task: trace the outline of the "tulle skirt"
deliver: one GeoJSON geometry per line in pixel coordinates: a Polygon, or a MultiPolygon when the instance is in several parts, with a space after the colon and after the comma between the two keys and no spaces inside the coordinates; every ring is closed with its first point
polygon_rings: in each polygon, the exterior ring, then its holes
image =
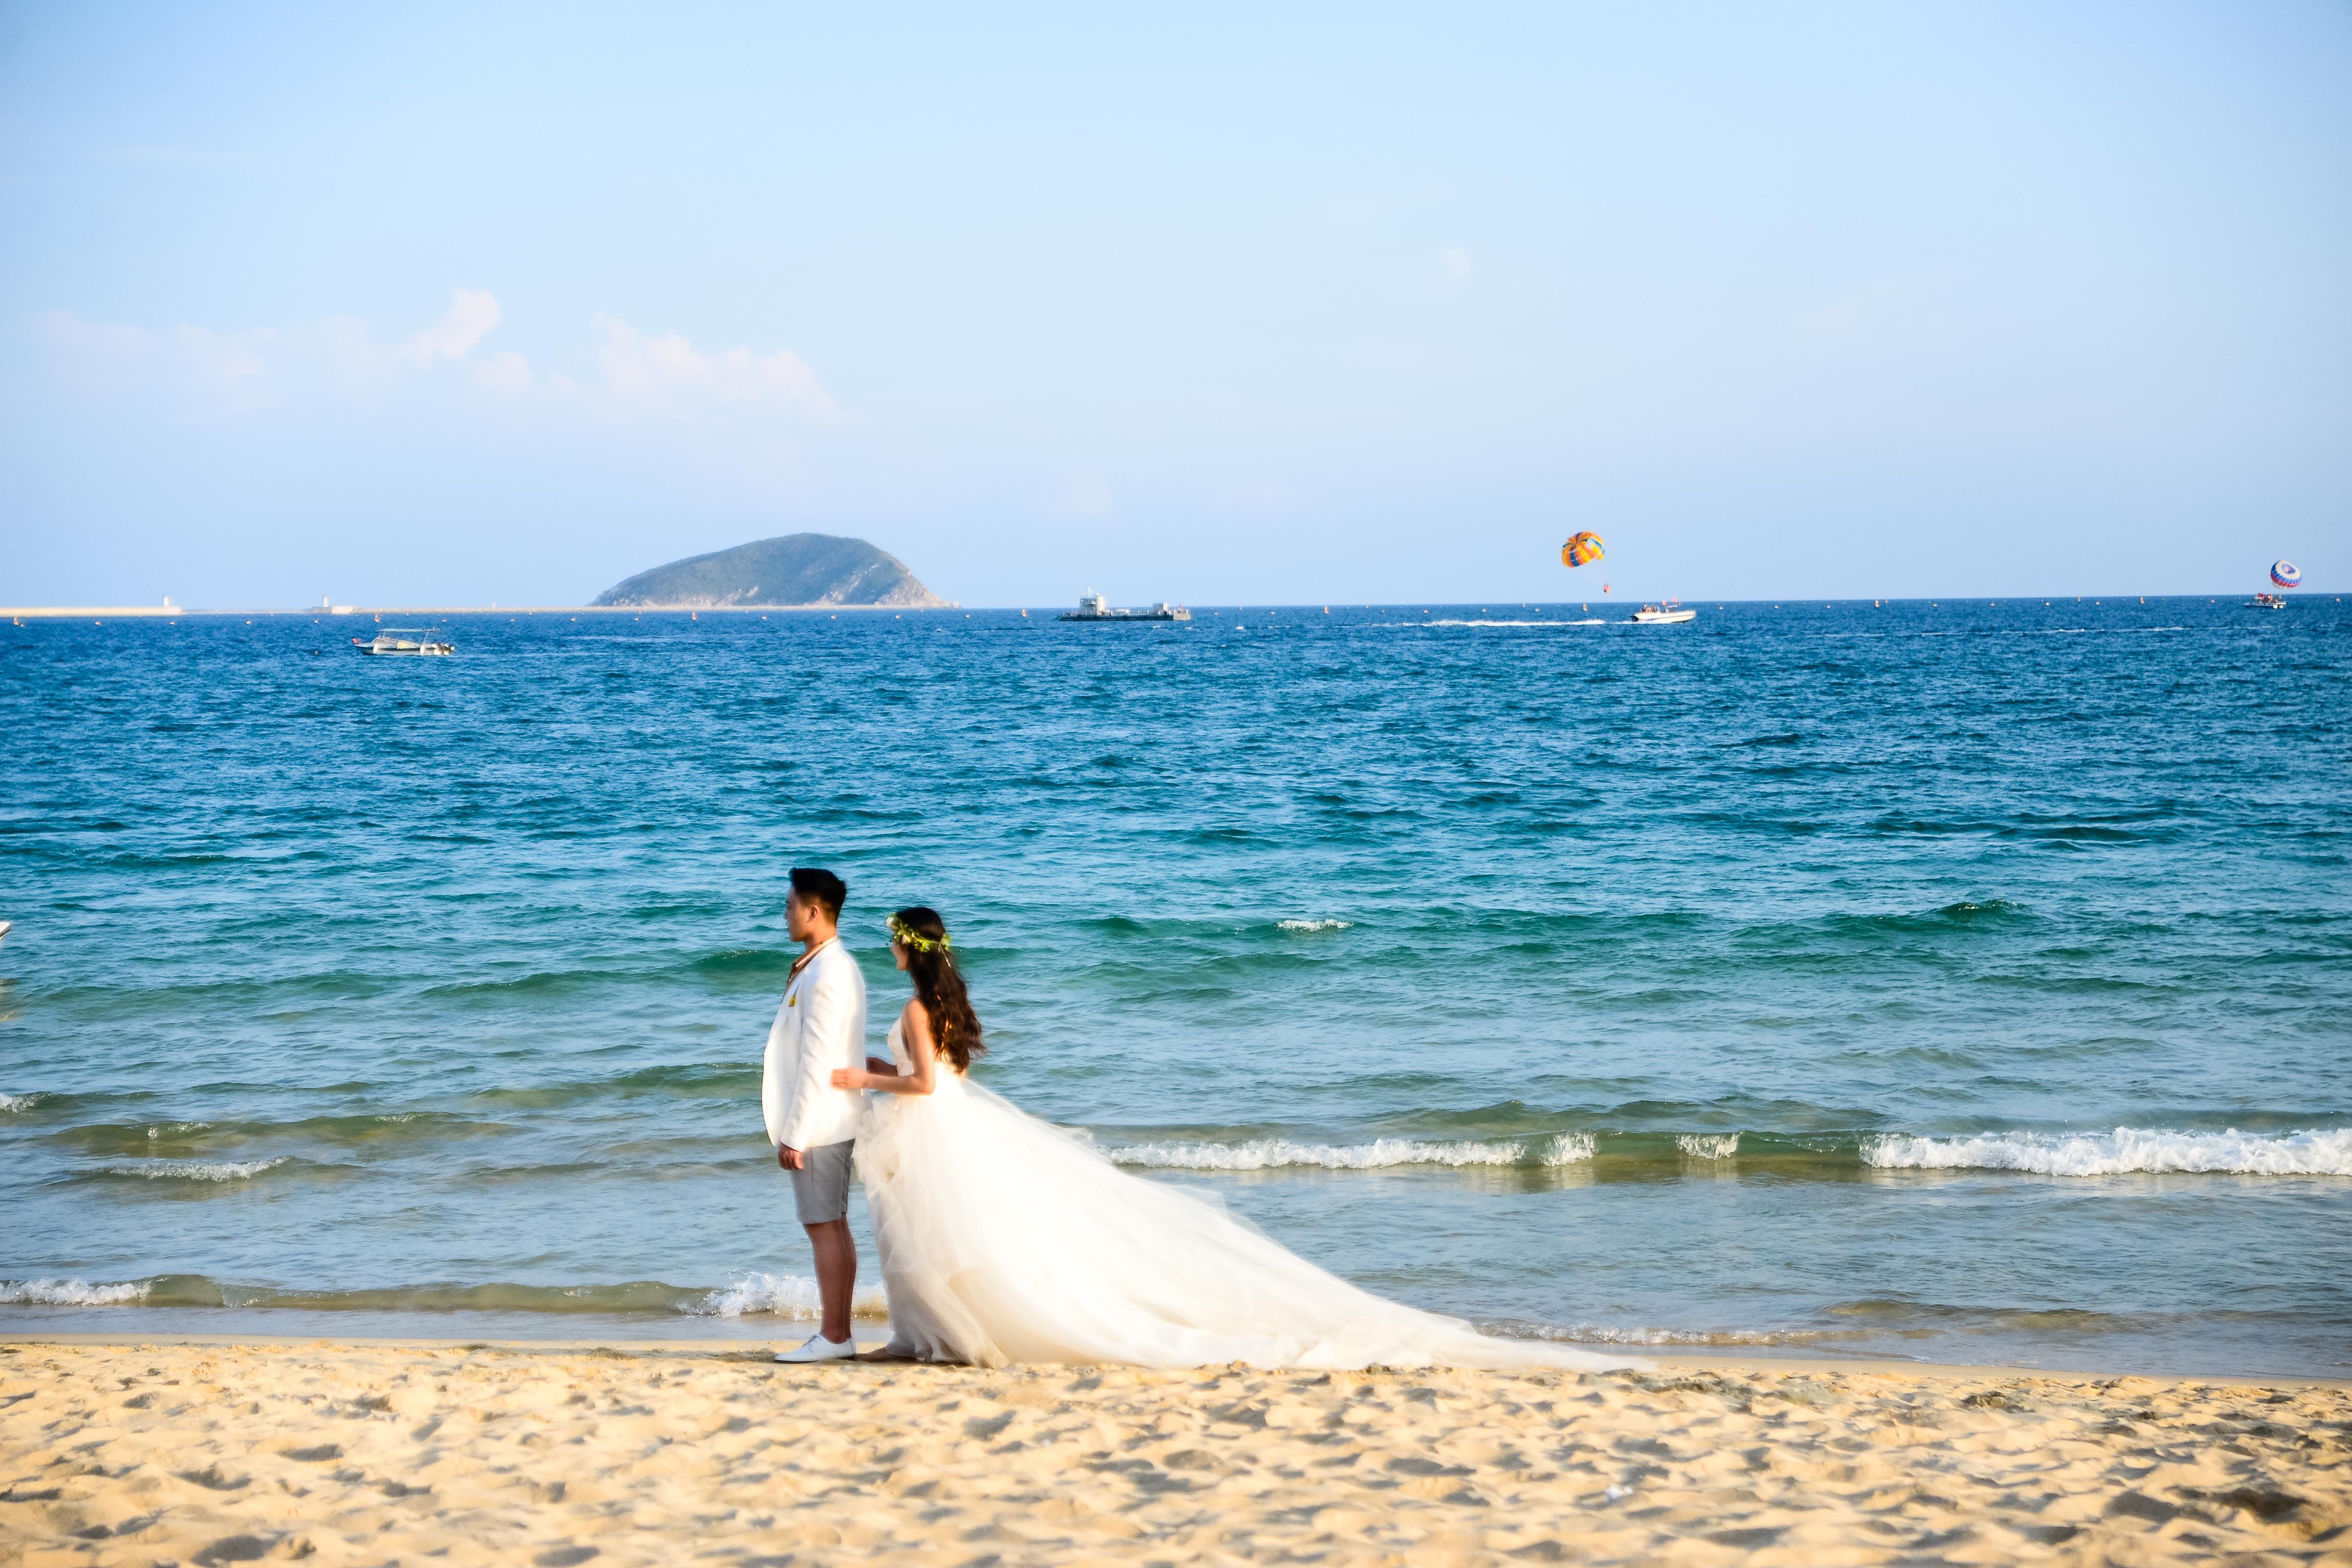
{"type": "Polygon", "coordinates": [[[1022,1112],[982,1087],[944,1075],[931,1096],[877,1095],[856,1148],[898,1349],[930,1359],[992,1366],[1013,1363],[1187,1367],[1238,1362],[1258,1366],[1345,1370],[1374,1365],[1600,1369],[1630,1363],[1546,1342],[1490,1338],[1460,1321],[1421,1311],[1376,1297],[1299,1258],[1211,1200],[1123,1172],[1076,1138],[1022,1112]]]}

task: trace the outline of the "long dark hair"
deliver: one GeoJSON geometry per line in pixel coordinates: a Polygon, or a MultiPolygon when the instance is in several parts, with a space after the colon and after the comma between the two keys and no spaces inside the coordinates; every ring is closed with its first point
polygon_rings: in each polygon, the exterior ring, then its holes
{"type": "Polygon", "coordinates": [[[982,1026],[971,1005],[966,986],[956,964],[943,921],[937,911],[923,905],[898,910],[888,920],[894,939],[908,951],[908,970],[931,1027],[937,1051],[950,1060],[960,1072],[968,1070],[972,1058],[985,1053],[982,1026]]]}

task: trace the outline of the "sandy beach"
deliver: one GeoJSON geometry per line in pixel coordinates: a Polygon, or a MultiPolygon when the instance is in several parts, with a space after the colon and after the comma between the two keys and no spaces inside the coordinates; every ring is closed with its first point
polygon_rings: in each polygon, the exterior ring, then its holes
{"type": "Polygon", "coordinates": [[[0,1564],[446,1562],[512,1564],[1146,1563],[2352,1563],[2352,1390],[2342,1384],[2246,1383],[1789,1363],[1676,1364],[1599,1375],[1388,1372],[1341,1374],[1039,1368],[987,1371],[882,1364],[782,1368],[742,1345],[612,1348],[310,1343],[115,1345],[19,1342],[0,1351],[0,1564]]]}

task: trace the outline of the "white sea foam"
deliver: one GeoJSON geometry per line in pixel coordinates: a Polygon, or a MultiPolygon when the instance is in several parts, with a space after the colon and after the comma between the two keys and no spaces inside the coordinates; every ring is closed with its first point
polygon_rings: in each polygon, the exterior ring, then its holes
{"type": "Polygon", "coordinates": [[[1864,1337],[1861,1330],[1784,1331],[1691,1330],[1579,1324],[1575,1325],[1547,1325],[1531,1331],[1521,1331],[1525,1337],[1573,1343],[1660,1346],[1723,1346],[1796,1344],[1864,1337]]]}
{"type": "Polygon", "coordinates": [[[1276,922],[1276,929],[1288,932],[1310,933],[1350,929],[1354,922],[1338,919],[1286,919],[1276,922]]]}
{"type": "MultiPolygon", "coordinates": [[[[699,1301],[680,1306],[679,1310],[689,1315],[737,1318],[747,1315],[768,1314],[796,1321],[817,1321],[821,1316],[821,1300],[816,1281],[810,1278],[754,1272],[710,1293],[699,1301]]],[[[862,1317],[887,1317],[886,1298],[870,1289],[853,1299],[852,1314],[862,1317]]]]}
{"type": "Polygon", "coordinates": [[[132,1164],[107,1166],[108,1174],[142,1177],[148,1179],[171,1179],[220,1183],[246,1179],[288,1162],[288,1155],[253,1162],[205,1162],[183,1160],[150,1160],[132,1164]]]}
{"type": "Polygon", "coordinates": [[[1152,1168],[1239,1171],[1295,1167],[1363,1170],[1412,1164],[1453,1166],[1505,1165],[1518,1163],[1525,1152],[1521,1144],[1382,1139],[1353,1145],[1316,1145],[1278,1139],[1264,1139],[1235,1144],[1196,1142],[1160,1142],[1115,1148],[1106,1152],[1118,1163],[1152,1168]]]}
{"type": "Polygon", "coordinates": [[[1411,1165],[1465,1167],[1518,1165],[1532,1160],[1549,1166],[1571,1163],[1592,1157],[1595,1143],[1590,1134],[1570,1133],[1538,1140],[1495,1142],[1381,1139],[1363,1143],[1340,1145],[1311,1144],[1279,1139],[1264,1139],[1232,1144],[1190,1142],[1159,1142],[1112,1148],[1105,1152],[1118,1163],[1149,1168],[1244,1172],[1283,1168],[1366,1170],[1411,1165]]]}
{"type": "Polygon", "coordinates": [[[38,1096],[0,1093],[0,1112],[20,1112],[31,1109],[37,1101],[38,1096]]]}
{"type": "Polygon", "coordinates": [[[0,1280],[0,1305],[105,1306],[135,1303],[146,1296],[150,1288],[144,1281],[96,1284],[79,1279],[45,1279],[26,1280],[0,1280]]]}
{"type": "Polygon", "coordinates": [[[1942,1138],[1895,1134],[1864,1140],[1861,1153],[1865,1163],[1880,1168],[2009,1170],[2063,1176],[2094,1176],[2137,1173],[2202,1173],[2287,1175],[2352,1175],[2352,1128],[2301,1131],[2280,1134],[2118,1128],[2111,1132],[2062,1134],[1999,1132],[1942,1138]]]}
{"type": "Polygon", "coordinates": [[[1732,1157],[1738,1151],[1739,1136],[1737,1132],[1729,1134],[1677,1134],[1675,1142],[1682,1154],[1694,1158],[1717,1160],[1732,1157]]]}

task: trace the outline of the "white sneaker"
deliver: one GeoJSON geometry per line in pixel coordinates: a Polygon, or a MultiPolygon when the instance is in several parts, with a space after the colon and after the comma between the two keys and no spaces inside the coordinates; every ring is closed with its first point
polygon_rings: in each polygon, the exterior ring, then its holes
{"type": "Polygon", "coordinates": [[[836,1342],[826,1340],[820,1332],[813,1335],[798,1348],[776,1353],[773,1358],[776,1363],[798,1364],[854,1358],[858,1353],[854,1337],[836,1342]]]}

